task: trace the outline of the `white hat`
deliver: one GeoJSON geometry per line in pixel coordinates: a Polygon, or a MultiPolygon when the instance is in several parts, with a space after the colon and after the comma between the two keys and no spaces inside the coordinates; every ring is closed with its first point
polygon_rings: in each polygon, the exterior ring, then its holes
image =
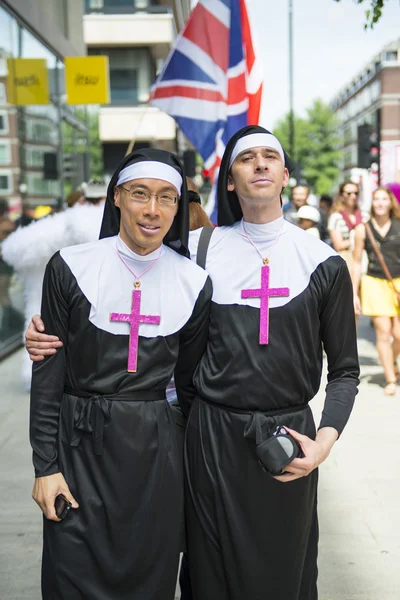
{"type": "Polygon", "coordinates": [[[86,199],[99,199],[107,196],[107,183],[103,180],[99,180],[93,179],[88,182],[84,182],[81,184],[81,188],[86,199]]]}
{"type": "Polygon", "coordinates": [[[297,218],[300,219],[307,219],[312,221],[315,223],[319,223],[320,221],[320,215],[319,210],[315,207],[307,205],[302,205],[297,212],[297,218]]]}

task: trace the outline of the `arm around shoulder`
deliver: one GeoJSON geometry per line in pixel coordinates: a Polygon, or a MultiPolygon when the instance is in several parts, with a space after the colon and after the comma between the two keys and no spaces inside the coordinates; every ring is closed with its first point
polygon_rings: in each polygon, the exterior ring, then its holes
{"type": "Polygon", "coordinates": [[[193,382],[193,378],[195,371],[206,348],[208,336],[209,317],[212,293],[212,283],[208,276],[198,297],[192,314],[189,320],[183,328],[180,334],[179,354],[175,370],[175,378],[178,400],[184,414],[188,416],[190,408],[196,394],[196,392],[193,382]]]}

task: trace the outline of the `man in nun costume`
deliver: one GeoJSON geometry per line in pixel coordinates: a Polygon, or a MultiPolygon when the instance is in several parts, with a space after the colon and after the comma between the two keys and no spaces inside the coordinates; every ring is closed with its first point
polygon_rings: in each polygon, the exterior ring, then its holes
{"type": "MultiPolygon", "coordinates": [[[[351,280],[345,262],[330,247],[282,218],[281,191],[287,184],[292,164],[278,140],[261,126],[249,126],[237,132],[228,143],[221,164],[218,187],[219,228],[193,231],[190,238],[191,259],[205,266],[213,285],[207,348],[193,377],[197,393],[193,401],[187,426],[185,454],[186,487],[186,519],[191,580],[194,600],[316,600],[318,528],[317,511],[317,468],[327,457],[349,418],[357,391],[359,373],[351,280]],[[328,358],[328,379],[324,409],[317,433],[308,403],[316,395],[321,381],[323,348],[328,358]]],[[[56,350],[57,340],[48,339],[32,325],[27,334],[30,352],[35,360],[56,350]]]]}
{"type": "Polygon", "coordinates": [[[178,399],[186,413],[194,395],[193,373],[205,348],[212,286],[206,272],[188,259],[188,198],[185,178],[181,164],[173,154],[155,149],[137,150],[124,159],[109,185],[100,241],[66,248],[55,254],[46,268],[41,313],[47,331],[62,341],[63,347],[42,362],[34,362],[31,395],[30,433],[36,478],[32,495],[44,513],[42,591],[44,600],[170,600],[174,598],[182,531],[183,495],[182,469],[175,426],[165,392],[174,371],[178,399]],[[73,505],[62,522],[57,518],[53,504],[60,493],[73,505]]]}
{"type": "Polygon", "coordinates": [[[198,392],[192,408],[186,432],[186,450],[188,552],[194,600],[317,600],[317,468],[326,458],[348,420],[357,390],[359,372],[351,281],[345,262],[330,247],[282,218],[281,191],[287,184],[291,165],[278,140],[263,128],[252,126],[240,130],[228,143],[221,164],[218,185],[219,227],[212,232],[205,261],[200,232],[192,232],[190,240],[191,257],[195,260],[200,252],[213,285],[208,344],[193,381],[198,392]],[[320,387],[323,347],[328,359],[328,379],[324,409],[317,434],[308,404],[320,387]],[[286,464],[290,455],[297,456],[278,475],[275,469],[282,460],[283,446],[276,447],[272,434],[278,426],[287,428],[280,432],[279,443],[290,433],[293,452],[286,452],[286,464]]]}

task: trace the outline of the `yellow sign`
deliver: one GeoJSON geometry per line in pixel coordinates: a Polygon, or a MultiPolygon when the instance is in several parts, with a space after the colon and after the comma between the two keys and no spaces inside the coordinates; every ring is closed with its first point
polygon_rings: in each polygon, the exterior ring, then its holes
{"type": "Polygon", "coordinates": [[[110,95],[109,90],[109,73],[108,56],[91,56],[89,57],[67,57],[65,60],[65,72],[67,99],[67,104],[108,104],[110,95]]]}
{"type": "Polygon", "coordinates": [[[49,93],[48,72],[45,59],[36,59],[8,58],[7,63],[8,74],[7,78],[8,98],[10,103],[19,106],[45,104],[49,104],[49,93]]]}

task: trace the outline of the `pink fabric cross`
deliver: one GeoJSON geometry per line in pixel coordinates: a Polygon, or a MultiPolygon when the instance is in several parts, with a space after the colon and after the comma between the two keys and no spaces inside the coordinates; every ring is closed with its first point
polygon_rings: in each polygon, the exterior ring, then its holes
{"type": "Polygon", "coordinates": [[[289,288],[269,288],[269,283],[270,267],[266,265],[261,268],[261,289],[246,289],[241,291],[241,298],[249,298],[260,297],[260,325],[259,344],[269,344],[269,297],[285,297],[289,296],[290,292],[289,288]]]}
{"type": "Polygon", "coordinates": [[[126,322],[130,323],[129,347],[128,358],[128,372],[137,372],[137,364],[139,333],[139,323],[156,324],[160,324],[160,316],[150,315],[140,315],[141,294],[141,290],[134,290],[132,294],[132,310],[131,314],[117,313],[110,313],[110,320],[118,322],[126,322]]]}

